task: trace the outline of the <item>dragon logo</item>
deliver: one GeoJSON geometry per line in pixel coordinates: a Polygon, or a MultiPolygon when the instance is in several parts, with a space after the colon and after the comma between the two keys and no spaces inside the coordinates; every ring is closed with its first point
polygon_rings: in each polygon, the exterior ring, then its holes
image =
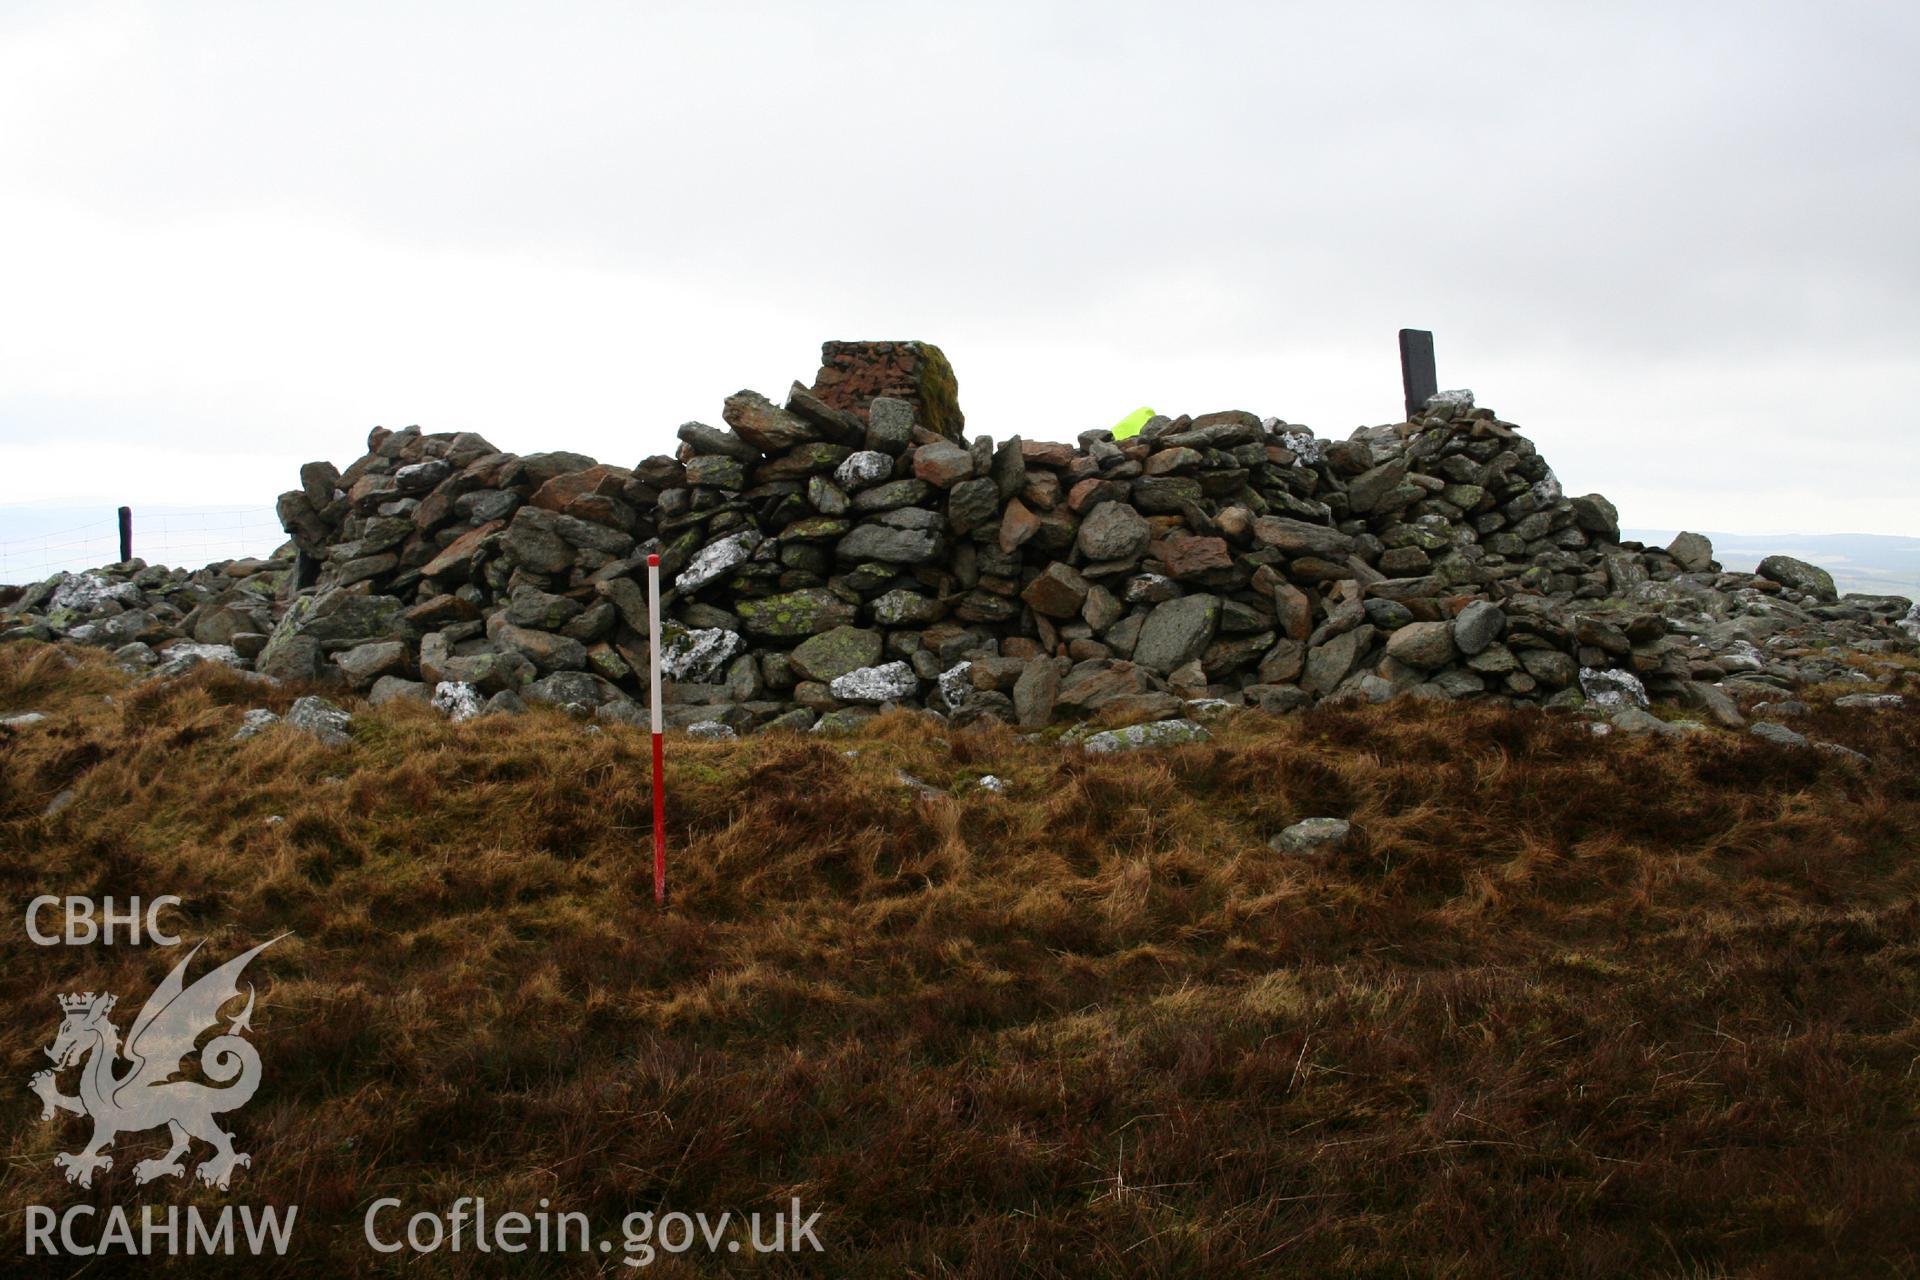
{"type": "Polygon", "coordinates": [[[186,986],[184,974],[199,945],[177,964],[151,995],[133,1023],[123,1050],[118,1029],[109,1017],[118,997],[104,992],[59,996],[64,1017],[52,1046],[44,1050],[57,1066],[33,1075],[29,1086],[43,1101],[42,1120],[51,1120],[57,1108],[93,1118],[93,1135],[80,1151],[54,1157],[69,1182],[90,1187],[94,1170],[111,1168],[110,1148],[118,1134],[167,1126],[172,1145],[164,1157],[139,1161],[133,1172],[140,1185],[162,1176],[182,1177],[191,1137],[212,1145],[215,1154],[195,1169],[201,1182],[226,1190],[236,1167],[250,1165],[250,1157],[233,1149],[233,1134],[223,1131],[214,1116],[239,1109],[253,1097],[260,1080],[260,1060],[255,1047],[240,1034],[249,1030],[255,995],[248,983],[246,1005],[226,1029],[199,1049],[201,1074],[218,1088],[196,1080],[173,1080],[201,1033],[218,1025],[221,1007],[240,995],[238,980],[246,965],[279,937],[251,949],[186,986]],[[83,1063],[77,1097],[59,1093],[57,1073],[83,1063]],[[118,1071],[123,1053],[130,1065],[118,1071]]]}

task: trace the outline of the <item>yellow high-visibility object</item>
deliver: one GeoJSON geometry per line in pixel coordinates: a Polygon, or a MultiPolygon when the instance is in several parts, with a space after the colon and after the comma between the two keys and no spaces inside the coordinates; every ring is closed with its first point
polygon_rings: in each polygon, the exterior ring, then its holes
{"type": "Polygon", "coordinates": [[[1125,417],[1112,428],[1112,435],[1116,441],[1128,439],[1138,434],[1142,427],[1155,416],[1155,411],[1149,407],[1141,407],[1125,417]]]}

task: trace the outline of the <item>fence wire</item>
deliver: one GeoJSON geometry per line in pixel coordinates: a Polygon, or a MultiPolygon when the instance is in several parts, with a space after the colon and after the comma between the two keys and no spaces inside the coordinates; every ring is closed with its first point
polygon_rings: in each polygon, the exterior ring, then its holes
{"type": "MultiPolygon", "coordinates": [[[[286,540],[274,507],[248,507],[201,511],[133,510],[133,555],[151,565],[190,568],[248,556],[265,557],[286,540]]],[[[22,584],[42,580],[60,571],[76,572],[120,561],[117,512],[105,518],[55,530],[0,538],[0,583],[22,584]]]]}

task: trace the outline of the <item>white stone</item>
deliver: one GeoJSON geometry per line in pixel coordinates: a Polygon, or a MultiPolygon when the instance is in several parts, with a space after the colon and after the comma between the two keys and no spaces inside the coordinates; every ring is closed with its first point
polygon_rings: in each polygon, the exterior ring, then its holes
{"type": "Polygon", "coordinates": [[[743,530],[716,541],[701,549],[673,581],[673,587],[683,593],[690,593],[716,580],[748,559],[763,537],[755,530],[743,530]]]}
{"type": "Polygon", "coordinates": [[[893,473],[894,459],[880,451],[864,450],[852,454],[840,463],[833,473],[835,480],[844,491],[851,494],[889,479],[893,473]]]}
{"type": "Polygon", "coordinates": [[[82,573],[78,574],[63,574],[48,603],[49,610],[70,609],[81,612],[90,612],[109,602],[129,604],[139,601],[141,594],[140,589],[131,582],[113,582],[98,574],[82,573]]]}
{"type": "Polygon", "coordinates": [[[26,712],[0,717],[0,728],[13,729],[20,729],[44,722],[48,719],[47,714],[36,712],[26,712]]]}
{"type": "Polygon", "coordinates": [[[965,700],[972,688],[969,675],[972,663],[968,661],[961,661],[940,675],[937,682],[940,693],[950,709],[958,709],[965,700]]]}
{"type": "Polygon", "coordinates": [[[860,668],[834,679],[828,686],[832,696],[843,701],[874,704],[910,697],[918,691],[918,680],[910,666],[903,660],[882,665],[860,668]]]}
{"type": "Polygon", "coordinates": [[[666,677],[677,680],[704,681],[716,674],[744,648],[745,643],[740,633],[720,628],[687,630],[663,643],[661,659],[662,672],[666,677]]]}
{"type": "Polygon", "coordinates": [[[1310,465],[1318,464],[1324,460],[1326,443],[1308,432],[1295,430],[1281,433],[1280,440],[1283,447],[1295,454],[1300,463],[1310,465]]]}
{"type": "Polygon", "coordinates": [[[1579,673],[1579,680],[1582,692],[1590,705],[1601,708],[1614,709],[1627,706],[1648,707],[1650,701],[1644,685],[1636,675],[1626,670],[1582,667],[1579,673]]]}
{"type": "Polygon", "coordinates": [[[431,699],[431,706],[445,714],[451,722],[461,722],[478,716],[484,708],[485,703],[477,687],[466,681],[440,681],[435,686],[431,699]]]}
{"type": "Polygon", "coordinates": [[[717,720],[706,720],[687,725],[685,732],[689,738],[708,741],[732,741],[737,739],[738,735],[731,727],[717,720]]]}

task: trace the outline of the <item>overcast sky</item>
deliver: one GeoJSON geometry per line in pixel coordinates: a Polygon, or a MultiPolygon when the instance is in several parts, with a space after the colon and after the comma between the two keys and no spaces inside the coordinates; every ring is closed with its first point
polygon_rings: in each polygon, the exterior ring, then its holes
{"type": "Polygon", "coordinates": [[[1434,330],[1443,386],[1465,386],[1537,440],[1571,492],[1605,492],[1631,526],[1920,534],[1920,87],[1920,6],[1905,4],[1085,4],[716,3],[116,4],[0,2],[0,508],[17,529],[24,504],[268,505],[309,457],[350,462],[373,424],[473,430],[516,452],[568,447],[623,464],[671,447],[678,422],[716,420],[727,393],[812,380],[823,338],[919,338],[940,344],[955,364],[970,431],[1066,439],[1146,403],[1171,414],[1241,406],[1336,434],[1398,417],[1397,328],[1434,330]]]}

